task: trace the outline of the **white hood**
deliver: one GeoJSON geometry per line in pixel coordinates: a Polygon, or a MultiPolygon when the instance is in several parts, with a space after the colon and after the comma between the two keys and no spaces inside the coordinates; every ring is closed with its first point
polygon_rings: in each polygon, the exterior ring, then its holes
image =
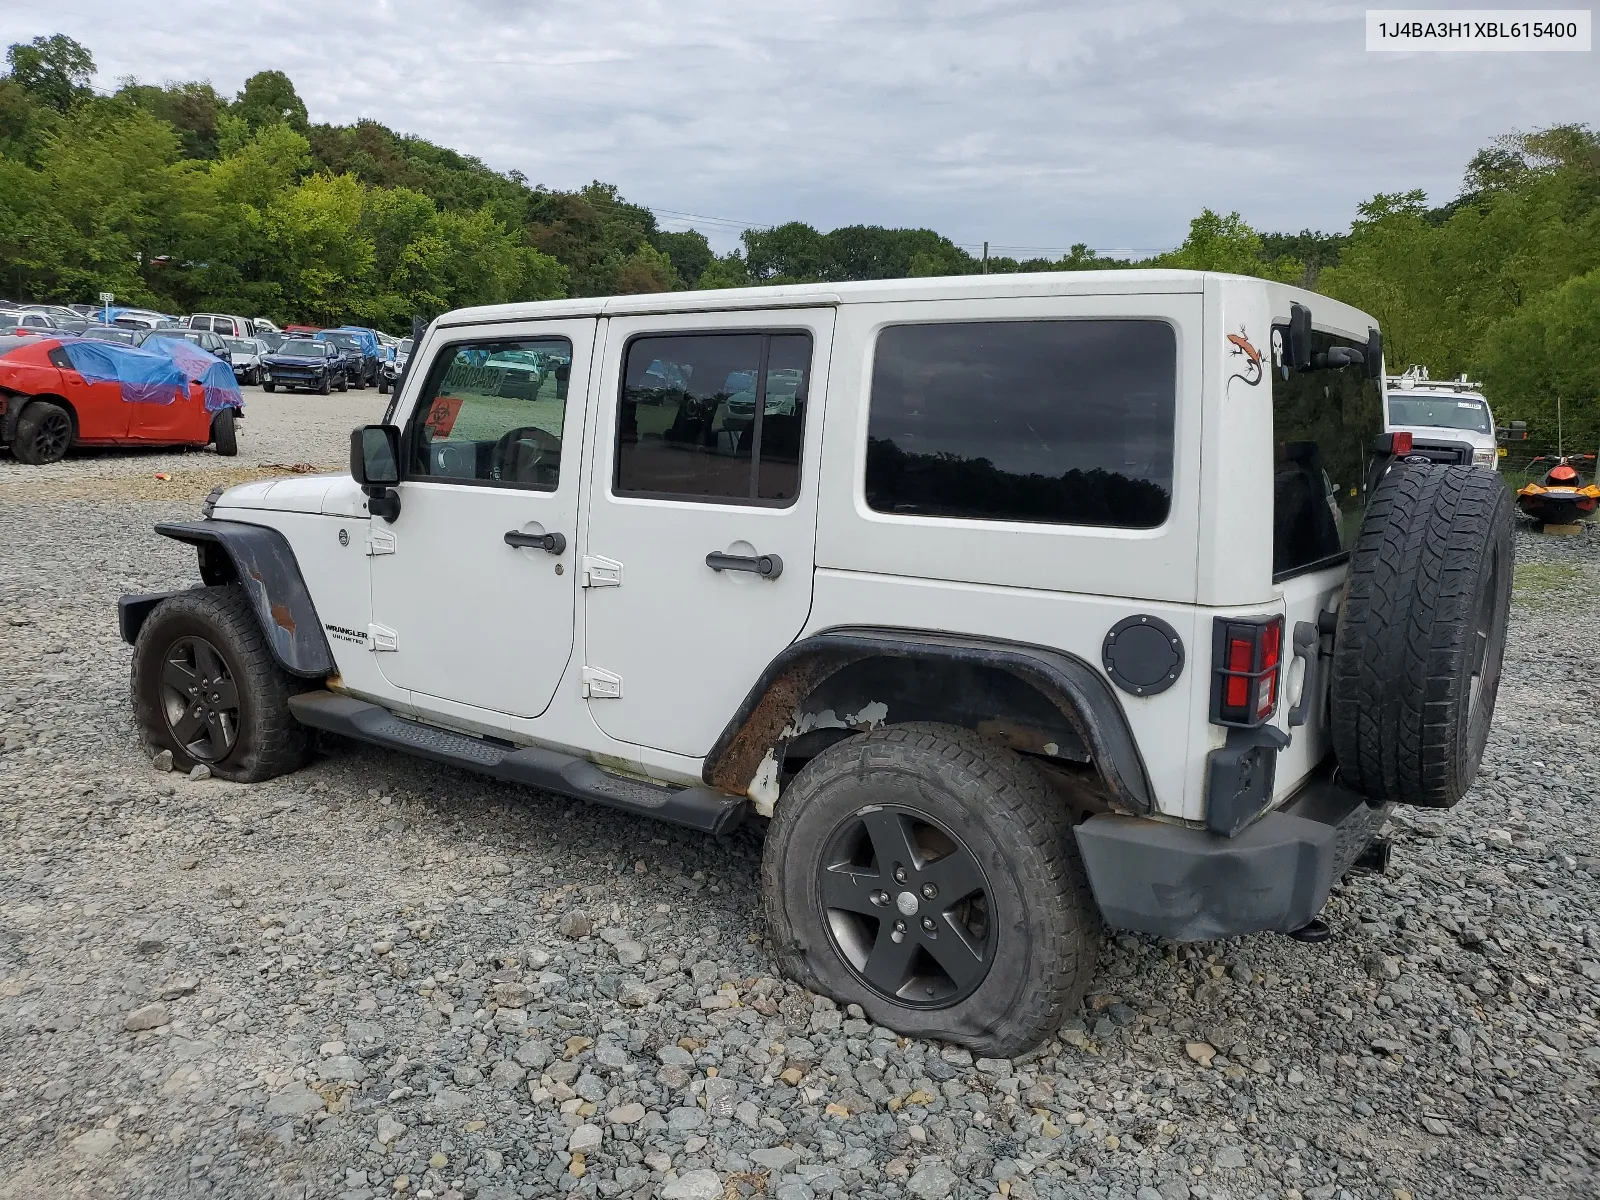
{"type": "Polygon", "coordinates": [[[279,477],[236,486],[224,492],[215,505],[219,517],[225,508],[297,512],[365,519],[368,515],[365,495],[348,473],[325,474],[279,477]]]}

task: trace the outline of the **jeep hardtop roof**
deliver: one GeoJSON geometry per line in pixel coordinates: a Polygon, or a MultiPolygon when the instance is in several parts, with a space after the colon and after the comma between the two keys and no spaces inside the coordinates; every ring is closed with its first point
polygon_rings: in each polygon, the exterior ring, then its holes
{"type": "Polygon", "coordinates": [[[437,322],[442,327],[556,318],[662,314],[683,312],[983,298],[1200,293],[1210,284],[1229,282],[1267,288],[1277,308],[1286,316],[1291,298],[1310,304],[1316,325],[1364,336],[1367,328],[1377,323],[1365,314],[1332,298],[1259,278],[1215,272],[1161,269],[1089,270],[1017,274],[911,278],[576,298],[464,308],[445,313],[437,322]]]}

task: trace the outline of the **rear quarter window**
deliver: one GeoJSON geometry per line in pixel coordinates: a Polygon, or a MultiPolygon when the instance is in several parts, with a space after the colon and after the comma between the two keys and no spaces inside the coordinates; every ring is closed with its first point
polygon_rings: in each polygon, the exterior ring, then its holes
{"type": "Polygon", "coordinates": [[[870,508],[883,513],[1075,525],[1150,529],[1165,522],[1171,504],[1176,382],[1176,337],[1169,324],[1155,320],[1080,320],[905,324],[884,329],[877,340],[870,402],[865,493],[870,508]]]}
{"type": "MultiPolygon", "coordinates": [[[[1272,385],[1275,459],[1273,573],[1276,581],[1342,561],[1352,547],[1366,510],[1373,442],[1384,430],[1380,382],[1368,376],[1360,365],[1293,371],[1284,366],[1282,347],[1288,343],[1287,326],[1274,326],[1272,385]]],[[[1312,337],[1313,362],[1335,345],[1364,350],[1363,342],[1314,331],[1312,337]]]]}

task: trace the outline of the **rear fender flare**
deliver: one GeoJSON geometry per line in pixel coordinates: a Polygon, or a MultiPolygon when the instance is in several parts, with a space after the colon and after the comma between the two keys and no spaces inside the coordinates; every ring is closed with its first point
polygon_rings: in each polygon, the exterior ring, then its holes
{"type": "MultiPolygon", "coordinates": [[[[305,678],[322,678],[336,671],[332,653],[293,551],[283,533],[268,527],[225,520],[207,520],[198,522],[156,524],[156,533],[197,547],[203,580],[213,586],[237,581],[247,595],[276,661],[288,672],[305,678]]],[[[131,642],[150,607],[136,616],[123,618],[123,636],[131,642]]]]}
{"type": "Polygon", "coordinates": [[[808,699],[836,674],[869,658],[887,658],[981,668],[1001,672],[1037,693],[1078,737],[1100,779],[1110,810],[1142,816],[1155,810],[1154,792],[1139,748],[1122,706],[1103,675],[1083,660],[1058,649],[934,631],[868,627],[839,627],[809,636],[790,645],[769,664],[724,729],[705,760],[702,773],[705,783],[727,793],[750,795],[763,810],[777,797],[774,764],[798,730],[808,699]]]}

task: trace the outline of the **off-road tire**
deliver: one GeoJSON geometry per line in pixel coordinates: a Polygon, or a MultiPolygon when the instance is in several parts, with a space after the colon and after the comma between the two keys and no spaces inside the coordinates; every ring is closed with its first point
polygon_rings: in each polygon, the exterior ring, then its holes
{"type": "Polygon", "coordinates": [[[1447,808],[1458,802],[1474,781],[1487,739],[1501,674],[1513,572],[1512,505],[1507,488],[1492,470],[1464,466],[1396,465],[1376,487],[1354,549],[1336,633],[1330,684],[1332,741],[1342,780],[1373,802],[1447,808]]]}
{"type": "Polygon", "coordinates": [[[306,762],[310,734],[289,713],[288,698],[317,684],[285,673],[273,658],[248,599],[237,585],[196,588],[163,601],[147,617],[138,635],[132,657],[131,684],[136,720],[146,742],[155,751],[170,750],[176,768],[190,771],[198,762],[171,733],[162,701],[161,680],[171,648],[184,638],[202,638],[217,650],[228,669],[239,696],[238,738],[226,758],[206,763],[215,776],[238,782],[260,782],[294,771],[306,762]]]}
{"type": "Polygon", "coordinates": [[[71,414],[62,406],[46,400],[36,400],[28,404],[17,421],[11,446],[13,455],[19,462],[31,465],[45,465],[59,461],[64,457],[73,440],[74,431],[71,414]]]}
{"type": "Polygon", "coordinates": [[[211,439],[217,455],[228,457],[236,456],[238,451],[236,433],[234,408],[226,407],[217,411],[213,416],[211,432],[211,439]]]}
{"type": "Polygon", "coordinates": [[[1007,1058],[1046,1039],[1080,1003],[1094,970],[1103,932],[1065,807],[1021,756],[956,726],[906,723],[847,738],[812,759],[783,793],[766,839],[761,873],[768,928],[782,971],[812,990],[861,1007],[874,1022],[907,1035],[956,1042],[984,1055],[1007,1058]],[[945,1008],[925,1008],[899,1002],[868,985],[834,945],[819,896],[822,861],[836,828],[871,805],[892,804],[925,811],[967,843],[988,878],[994,946],[988,971],[972,993],[945,1008]]]}

